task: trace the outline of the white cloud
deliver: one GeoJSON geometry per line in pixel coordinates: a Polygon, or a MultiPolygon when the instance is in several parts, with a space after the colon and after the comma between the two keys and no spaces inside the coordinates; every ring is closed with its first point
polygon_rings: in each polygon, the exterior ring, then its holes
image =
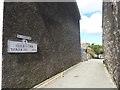
{"type": "Polygon", "coordinates": [[[102,0],[76,0],[81,13],[83,14],[88,13],[89,13],[93,12],[98,11],[102,12],[102,0]]]}
{"type": "Polygon", "coordinates": [[[80,27],[80,29],[82,32],[93,33],[93,34],[102,33],[102,14],[98,12],[91,15],[93,16],[90,17],[85,16],[81,16],[80,27]]]}
{"type": "Polygon", "coordinates": [[[102,11],[102,0],[77,0],[77,3],[80,11],[81,17],[80,30],[83,32],[92,33],[96,34],[97,33],[102,33],[102,27],[101,29],[102,23],[102,13],[101,15],[102,11]],[[90,15],[90,17],[87,17],[87,15],[90,15]]]}

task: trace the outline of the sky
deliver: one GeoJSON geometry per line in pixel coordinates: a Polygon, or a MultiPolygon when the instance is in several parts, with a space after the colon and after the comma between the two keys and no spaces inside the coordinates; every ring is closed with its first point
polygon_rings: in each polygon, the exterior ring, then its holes
{"type": "Polygon", "coordinates": [[[84,42],[85,44],[85,42],[89,43],[93,44],[91,43],[102,45],[102,0],[77,0],[77,2],[81,16],[80,25],[80,30],[81,40],[82,44],[84,42]]]}

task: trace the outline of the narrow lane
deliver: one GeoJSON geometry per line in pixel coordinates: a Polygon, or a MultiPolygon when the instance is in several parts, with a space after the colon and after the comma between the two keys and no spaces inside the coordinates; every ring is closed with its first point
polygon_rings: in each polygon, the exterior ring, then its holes
{"type": "Polygon", "coordinates": [[[47,85],[42,88],[116,88],[116,86],[115,86],[110,78],[109,74],[108,74],[106,69],[105,68],[103,64],[103,60],[95,59],[93,59],[88,61],[82,62],[75,67],[68,71],[64,74],[64,77],[59,78],[53,81],[47,85]]]}

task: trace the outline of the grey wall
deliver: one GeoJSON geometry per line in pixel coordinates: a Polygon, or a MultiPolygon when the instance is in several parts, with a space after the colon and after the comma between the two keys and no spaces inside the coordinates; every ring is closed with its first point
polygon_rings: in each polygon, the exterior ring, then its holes
{"type": "Polygon", "coordinates": [[[87,61],[87,53],[83,50],[85,49],[81,48],[81,61],[87,61]]]}
{"type": "Polygon", "coordinates": [[[30,88],[37,84],[58,73],[80,62],[81,61],[80,56],[80,37],[79,22],[80,16],[76,3],[27,3],[14,2],[16,3],[11,2],[7,3],[8,2],[4,3],[4,8],[3,39],[3,51],[2,72],[2,87],[5,88],[30,88]],[[20,34],[32,37],[32,41],[30,42],[37,43],[38,45],[38,51],[37,53],[17,54],[11,54],[7,52],[7,40],[20,41],[16,37],[17,34],[20,34]]]}
{"type": "Polygon", "coordinates": [[[105,54],[105,58],[104,62],[107,68],[113,79],[113,80],[118,87],[120,87],[120,26],[119,28],[120,24],[120,1],[119,3],[117,2],[118,3],[108,2],[104,2],[103,5],[103,39],[105,54]]]}
{"type": "Polygon", "coordinates": [[[88,53],[85,52],[85,49],[81,48],[81,61],[86,61],[93,58],[92,57],[92,56],[88,53]]]}

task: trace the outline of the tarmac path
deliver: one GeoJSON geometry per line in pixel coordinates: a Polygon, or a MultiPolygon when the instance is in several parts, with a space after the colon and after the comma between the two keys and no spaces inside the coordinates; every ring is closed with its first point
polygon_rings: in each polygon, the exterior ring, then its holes
{"type": "Polygon", "coordinates": [[[103,60],[99,59],[93,59],[83,62],[80,63],[71,69],[64,73],[64,76],[56,79],[45,86],[41,88],[116,88],[116,87],[112,81],[109,74],[108,73],[103,63],[103,60]]]}

